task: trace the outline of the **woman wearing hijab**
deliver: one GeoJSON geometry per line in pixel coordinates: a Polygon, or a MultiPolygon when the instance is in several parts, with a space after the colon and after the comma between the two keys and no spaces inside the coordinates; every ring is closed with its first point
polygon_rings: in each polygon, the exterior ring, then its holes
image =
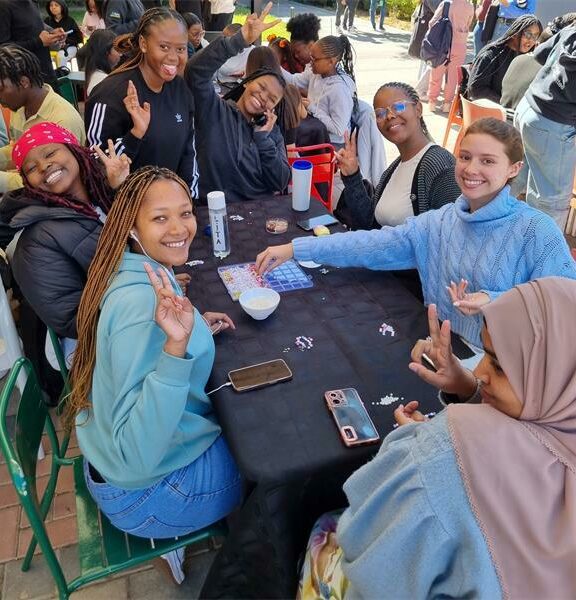
{"type": "Polygon", "coordinates": [[[339,597],[392,598],[464,597],[487,598],[576,598],[576,515],[574,494],[576,490],[576,357],[572,351],[576,331],[576,322],[566,318],[576,303],[576,281],[552,277],[521,284],[483,308],[485,323],[482,336],[486,355],[473,373],[464,369],[451,352],[449,321],[439,328],[434,305],[429,309],[430,339],[417,343],[410,368],[427,381],[441,387],[443,399],[468,403],[453,404],[429,421],[417,411],[417,401],[397,408],[394,415],[401,427],[387,436],[376,458],[353,475],[344,486],[350,506],[340,517],[336,532],[337,546],[333,545],[336,517],[328,514],[315,528],[307,556],[301,590],[304,599],[335,583],[339,597]],[[424,350],[436,363],[437,372],[428,371],[419,361],[424,350]]]}

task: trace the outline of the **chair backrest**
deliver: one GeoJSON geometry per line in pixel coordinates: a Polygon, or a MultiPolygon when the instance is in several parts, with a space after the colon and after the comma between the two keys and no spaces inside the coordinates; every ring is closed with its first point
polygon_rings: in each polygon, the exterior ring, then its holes
{"type": "Polygon", "coordinates": [[[471,101],[461,96],[462,107],[463,127],[464,129],[474,122],[482,118],[489,117],[493,117],[497,119],[505,121],[506,119],[506,112],[504,107],[492,101],[485,99],[480,99],[471,101]]]}
{"type": "MultiPolygon", "coordinates": [[[[36,470],[39,447],[46,431],[54,457],[60,458],[56,433],[46,405],[34,370],[29,360],[21,357],[15,363],[0,395],[0,447],[5,457],[8,470],[21,504],[25,511],[36,538],[54,575],[56,570],[64,583],[64,576],[48,537],[44,524],[42,501],[38,496],[36,484],[36,470]],[[7,421],[7,413],[11,397],[15,390],[18,377],[22,369],[26,374],[26,384],[18,405],[13,436],[11,437],[7,421]]],[[[47,489],[55,485],[58,472],[53,458],[50,478],[47,489]]]]}
{"type": "Polygon", "coordinates": [[[75,89],[73,84],[71,80],[66,76],[58,78],[59,91],[58,93],[78,110],[78,103],[75,89]]]}
{"type": "Polygon", "coordinates": [[[311,162],[313,166],[311,196],[319,201],[332,213],[332,197],[334,173],[336,168],[334,147],[330,144],[319,144],[318,145],[290,148],[288,155],[288,161],[291,166],[296,160],[303,159],[311,162]],[[327,186],[325,190],[323,188],[327,186]]]}

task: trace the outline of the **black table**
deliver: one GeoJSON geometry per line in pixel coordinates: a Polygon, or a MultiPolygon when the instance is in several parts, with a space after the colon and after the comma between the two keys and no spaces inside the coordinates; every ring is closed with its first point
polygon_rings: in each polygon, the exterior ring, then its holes
{"type": "Polygon", "coordinates": [[[327,389],[356,387],[383,438],[394,427],[393,411],[399,401],[419,400],[424,413],[440,410],[436,392],[408,370],[409,354],[415,340],[428,334],[425,308],[391,274],[360,269],[304,269],[313,278],[313,288],[283,293],[278,310],[265,321],[254,321],[231,299],[217,273],[216,266],[252,261],[266,246],[284,243],[306,233],[297,227],[295,221],[326,212],[320,203],[314,202],[307,213],[292,212],[288,197],[277,197],[266,200],[231,204],[228,208],[232,254],[222,261],[213,257],[210,238],[201,233],[207,222],[207,209],[200,208],[198,233],[189,258],[205,262],[187,269],[193,279],[188,293],[198,309],[228,312],[238,329],[216,337],[216,359],[208,390],[225,383],[229,370],[277,358],[284,358],[294,373],[292,381],[240,394],[227,387],[212,395],[219,421],[247,485],[247,500],[233,521],[229,535],[213,565],[202,592],[202,598],[286,598],[295,596],[298,554],[303,550],[313,522],[323,512],[346,504],[340,487],[348,476],[377,452],[378,446],[345,448],[322,396],[327,389]],[[286,234],[272,235],[265,231],[266,217],[285,216],[291,220],[286,234]],[[313,338],[313,348],[302,351],[294,344],[297,336],[313,338]],[[384,323],[394,327],[395,336],[379,331],[384,323]]]}

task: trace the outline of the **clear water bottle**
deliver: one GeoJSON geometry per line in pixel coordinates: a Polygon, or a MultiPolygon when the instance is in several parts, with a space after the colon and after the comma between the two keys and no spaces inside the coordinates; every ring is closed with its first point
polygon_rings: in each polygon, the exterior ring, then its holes
{"type": "Polygon", "coordinates": [[[226,258],[230,253],[230,243],[226,205],[224,192],[220,191],[212,191],[207,194],[207,197],[214,255],[218,258],[226,258]]]}

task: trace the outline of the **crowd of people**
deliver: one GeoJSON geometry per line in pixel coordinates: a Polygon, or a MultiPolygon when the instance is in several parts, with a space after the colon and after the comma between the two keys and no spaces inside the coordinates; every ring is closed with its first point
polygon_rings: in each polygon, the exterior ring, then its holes
{"type": "MultiPolygon", "coordinates": [[[[205,389],[215,358],[214,333],[236,329],[228,314],[198,310],[188,297],[188,279],[173,270],[187,262],[197,228],[195,209],[211,191],[222,190],[230,203],[285,194],[292,177],[287,154],[295,145],[332,144],[343,189],[334,214],[350,231],[324,237],[304,237],[264,249],[254,260],[262,275],[292,258],[337,266],[392,271],[428,306],[430,337],[415,344],[409,369],[436,388],[448,408],[431,420],[420,414],[416,401],[396,408],[398,430],[387,436],[375,459],[352,475],[344,488],[350,505],[342,513],[324,515],[315,526],[303,564],[300,598],[430,596],[543,597],[553,588],[563,597],[575,596],[572,487],[576,456],[574,364],[569,352],[573,327],[566,315],[576,300],[576,265],[563,234],[576,166],[575,14],[565,15],[543,28],[529,0],[478,3],[474,33],[476,50],[464,91],[468,98],[502,103],[513,111],[513,120],[480,119],[465,129],[455,155],[433,141],[424,119],[424,106],[447,111],[456,96],[475,10],[469,0],[421,0],[432,30],[447,9],[453,35],[447,63],[429,69],[425,94],[403,81],[382,81],[369,114],[379,146],[383,138],[395,146],[399,156],[375,178],[364,169],[358,127],[367,111],[358,98],[353,46],[347,34],[320,36],[320,21],[314,14],[298,14],[287,23],[290,39],[272,35],[267,46],[255,45],[277,21],[267,19],[272,3],[240,24],[231,22],[235,4],[226,0],[157,2],[88,0],[81,25],[72,20],[65,0],[49,0],[44,21],[32,0],[26,12],[13,0],[0,0],[0,103],[11,117],[0,150],[0,246],[5,249],[22,298],[43,325],[55,331],[70,362],[72,390],[64,407],[64,422],[76,433],[85,461],[85,478],[93,499],[116,527],[135,536],[165,538],[185,535],[227,516],[241,503],[243,482],[205,389]],[[83,115],[58,93],[49,51],[64,65],[76,56],[85,73],[86,97],[83,115]],[[450,334],[457,334],[475,355],[465,366],[452,354],[450,334]],[[424,353],[435,365],[434,373],[421,364],[424,353]],[[223,32],[208,43],[206,29],[223,32]]],[[[338,2],[337,22],[352,30],[356,2],[338,2]]],[[[383,27],[386,3],[370,3],[371,25],[383,27]]]]}

